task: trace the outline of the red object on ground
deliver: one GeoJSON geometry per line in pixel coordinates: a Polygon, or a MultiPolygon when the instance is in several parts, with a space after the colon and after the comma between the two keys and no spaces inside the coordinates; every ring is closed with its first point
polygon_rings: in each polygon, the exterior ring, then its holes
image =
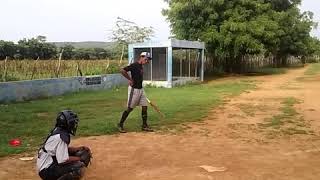
{"type": "Polygon", "coordinates": [[[13,139],[9,141],[9,144],[12,146],[20,146],[21,145],[21,141],[18,139],[13,139]]]}

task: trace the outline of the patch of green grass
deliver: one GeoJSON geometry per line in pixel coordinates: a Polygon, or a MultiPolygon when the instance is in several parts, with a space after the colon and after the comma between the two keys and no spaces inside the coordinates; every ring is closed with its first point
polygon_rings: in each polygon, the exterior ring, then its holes
{"type": "Polygon", "coordinates": [[[315,64],[310,64],[306,72],[305,71],[305,75],[316,75],[320,73],[320,63],[313,63],[315,64]]]}
{"type": "Polygon", "coordinates": [[[284,105],[280,108],[281,114],[277,115],[276,115],[271,118],[266,119],[267,123],[260,124],[260,128],[266,128],[270,127],[275,129],[271,131],[273,132],[276,128],[278,133],[287,134],[285,135],[304,134],[308,134],[308,132],[304,129],[300,129],[306,127],[303,117],[298,117],[296,116],[300,114],[294,109],[294,105],[295,105],[301,102],[298,99],[291,97],[284,99],[281,104],[284,105]]]}
{"type": "Polygon", "coordinates": [[[268,108],[267,106],[263,105],[259,105],[243,104],[239,104],[238,106],[242,112],[243,111],[247,116],[251,116],[251,117],[255,116],[255,112],[258,110],[259,111],[265,112],[268,108]]]}
{"type": "MultiPolygon", "coordinates": [[[[14,103],[6,105],[0,105],[0,156],[18,153],[38,148],[50,130],[54,127],[56,114],[63,109],[71,109],[78,113],[80,120],[77,135],[82,136],[103,135],[117,133],[116,125],[123,111],[126,107],[127,91],[127,87],[120,87],[111,90],[75,93],[57,97],[20,103],[14,103]],[[22,146],[18,147],[10,147],[8,144],[9,140],[14,138],[20,138],[22,141],[22,146]]],[[[145,90],[149,98],[158,105],[161,110],[167,117],[163,120],[150,107],[148,113],[150,125],[158,129],[164,126],[171,126],[187,122],[196,121],[203,119],[211,108],[218,105],[223,102],[223,97],[226,95],[232,96],[237,95],[244,91],[255,87],[253,83],[236,82],[229,82],[216,85],[208,84],[188,85],[170,89],[158,88],[146,88],[145,90]]],[[[136,108],[130,115],[127,120],[125,126],[129,131],[140,131],[142,121],[140,116],[141,112],[140,108],[136,108]]]]}
{"type": "Polygon", "coordinates": [[[294,116],[295,116],[298,114],[294,108],[294,105],[300,102],[295,98],[291,97],[288,98],[284,99],[281,103],[283,106],[280,108],[281,114],[273,116],[272,118],[268,118],[266,119],[267,123],[263,124],[260,125],[263,127],[272,127],[278,129],[286,122],[289,123],[294,123],[293,118],[294,120],[294,116]]]}
{"type": "Polygon", "coordinates": [[[281,108],[281,110],[285,116],[286,117],[290,117],[294,116],[298,114],[296,110],[294,109],[294,105],[300,103],[300,101],[295,98],[291,97],[287,98],[281,103],[281,104],[285,105],[281,108]]]}
{"type": "Polygon", "coordinates": [[[269,122],[265,124],[261,124],[261,126],[266,127],[271,127],[277,129],[279,129],[282,124],[283,126],[284,122],[281,120],[283,120],[283,116],[279,115],[278,116],[274,116],[270,119],[265,119],[269,122]]]}

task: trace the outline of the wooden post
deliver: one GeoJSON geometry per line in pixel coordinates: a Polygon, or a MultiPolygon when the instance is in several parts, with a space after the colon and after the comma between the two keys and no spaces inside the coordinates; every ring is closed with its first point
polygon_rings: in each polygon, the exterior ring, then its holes
{"type": "Polygon", "coordinates": [[[110,59],[108,59],[107,62],[107,70],[109,68],[110,64],[110,59]]]}
{"type": "Polygon", "coordinates": [[[4,63],[4,71],[3,78],[3,82],[6,82],[7,70],[7,63],[8,57],[6,56],[4,63]]]}
{"type": "Polygon", "coordinates": [[[36,66],[39,59],[39,55],[38,58],[35,60],[32,72],[31,79],[32,80],[35,72],[36,70],[36,66]]]}
{"type": "Polygon", "coordinates": [[[107,72],[108,74],[108,69],[110,65],[110,59],[107,59],[106,74],[107,72]]]}
{"type": "Polygon", "coordinates": [[[58,62],[57,70],[56,77],[59,78],[60,71],[61,61],[64,50],[63,48],[62,50],[59,57],[58,62]]]}
{"type": "Polygon", "coordinates": [[[77,61],[77,73],[81,74],[79,75],[82,76],[83,75],[81,70],[80,67],[79,61],[77,61]]]}
{"type": "Polygon", "coordinates": [[[123,57],[124,55],[124,50],[125,46],[123,43],[122,48],[120,60],[118,66],[121,66],[122,64],[123,57]]]}

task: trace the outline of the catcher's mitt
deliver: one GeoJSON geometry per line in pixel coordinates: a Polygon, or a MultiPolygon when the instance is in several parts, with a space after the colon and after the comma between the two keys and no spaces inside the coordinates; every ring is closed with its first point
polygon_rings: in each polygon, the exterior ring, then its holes
{"type": "Polygon", "coordinates": [[[91,161],[92,155],[91,150],[87,147],[83,146],[82,148],[75,153],[75,156],[80,157],[80,161],[84,163],[87,168],[88,166],[91,161]]]}

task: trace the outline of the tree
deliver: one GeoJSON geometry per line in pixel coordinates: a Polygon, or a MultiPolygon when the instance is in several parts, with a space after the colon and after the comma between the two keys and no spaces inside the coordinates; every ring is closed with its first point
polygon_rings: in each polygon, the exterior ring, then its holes
{"type": "Polygon", "coordinates": [[[153,34],[154,32],[152,27],[140,27],[135,23],[124,19],[119,17],[117,17],[116,25],[114,29],[112,31],[112,35],[111,39],[117,42],[118,43],[118,47],[121,47],[121,51],[120,62],[121,65],[124,54],[125,49],[127,48],[128,44],[136,42],[142,42],[146,40],[150,40],[150,38],[153,34]]]}
{"type": "Polygon", "coordinates": [[[87,59],[94,59],[94,55],[95,57],[93,49],[80,48],[75,50],[74,58],[77,59],[83,60],[85,59],[89,60],[87,59]]]}
{"type": "Polygon", "coordinates": [[[169,3],[169,8],[162,11],[163,15],[166,16],[171,26],[172,32],[178,39],[197,40],[205,41],[209,59],[213,60],[224,59],[225,63],[224,66],[226,71],[241,71],[242,57],[248,54],[273,54],[279,59],[285,59],[290,55],[300,55],[305,53],[306,45],[313,22],[310,13],[300,13],[298,6],[302,0],[235,0],[231,1],[223,0],[164,0],[169,3]]]}
{"type": "Polygon", "coordinates": [[[37,59],[38,57],[41,59],[50,59],[56,57],[57,53],[57,49],[55,45],[50,43],[47,43],[46,41],[46,37],[44,36],[37,36],[39,37],[28,39],[24,38],[24,39],[18,41],[18,49],[19,57],[23,59],[37,59]]]}
{"type": "Polygon", "coordinates": [[[312,27],[317,25],[313,21],[313,14],[310,12],[299,13],[301,12],[297,6],[294,6],[290,8],[285,12],[281,12],[277,20],[280,27],[283,33],[279,34],[280,43],[277,51],[275,55],[277,58],[278,64],[283,66],[287,65],[287,58],[289,55],[298,56],[307,56],[309,46],[308,45],[311,37],[310,34],[312,27]]]}
{"type": "Polygon", "coordinates": [[[69,44],[68,44],[64,46],[63,46],[60,51],[62,51],[63,48],[63,50],[62,59],[67,60],[69,60],[73,58],[75,54],[75,50],[74,46],[73,46],[69,44]]]}
{"type": "Polygon", "coordinates": [[[266,3],[270,3],[272,5],[272,9],[273,9],[278,12],[279,12],[283,11],[282,12],[286,11],[291,8],[295,6],[300,4],[301,2],[301,0],[265,0],[266,3]]]}
{"type": "Polygon", "coordinates": [[[169,3],[169,9],[164,9],[163,13],[167,18],[171,25],[172,31],[177,38],[191,40],[200,40],[205,42],[207,47],[207,51],[211,60],[219,58],[225,58],[226,60],[225,70],[230,72],[235,71],[241,71],[240,61],[245,54],[258,54],[265,53],[267,50],[266,46],[273,46],[278,43],[276,34],[279,28],[276,22],[274,22],[270,16],[272,13],[271,5],[267,3],[263,3],[259,0],[237,0],[233,1],[217,0],[172,0],[167,3],[169,3]]]}
{"type": "Polygon", "coordinates": [[[16,55],[17,50],[17,46],[12,42],[0,40],[0,60],[2,60],[6,58],[7,56],[11,58],[14,58],[15,53],[16,55]]]}

